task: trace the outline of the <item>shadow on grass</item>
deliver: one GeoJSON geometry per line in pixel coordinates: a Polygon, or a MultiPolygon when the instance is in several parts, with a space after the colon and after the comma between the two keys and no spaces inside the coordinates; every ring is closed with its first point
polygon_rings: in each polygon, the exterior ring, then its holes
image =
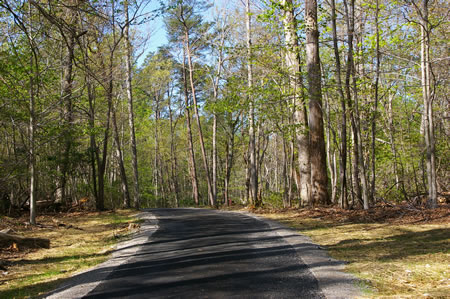
{"type": "MultiPolygon", "coordinates": [[[[17,265],[31,265],[44,264],[61,263],[78,260],[83,259],[95,258],[102,257],[106,257],[110,255],[115,250],[108,250],[108,251],[100,253],[86,254],[74,255],[70,255],[54,257],[49,257],[40,259],[32,260],[28,260],[26,259],[16,262],[17,265]]],[[[0,298],[4,298],[2,297],[0,296],[0,298]]]]}
{"type": "Polygon", "coordinates": [[[51,281],[39,283],[31,285],[18,286],[7,290],[0,291],[0,298],[36,298],[40,294],[44,294],[52,290],[64,282],[68,280],[68,278],[63,278],[51,281]]]}
{"type": "Polygon", "coordinates": [[[327,246],[329,249],[344,252],[351,260],[353,256],[359,256],[362,254],[367,254],[371,256],[369,252],[386,253],[382,255],[377,255],[376,259],[380,261],[391,261],[411,256],[415,256],[445,252],[449,250],[450,231],[446,228],[440,228],[417,232],[405,231],[402,233],[381,239],[350,239],[341,241],[334,245],[327,246]]]}

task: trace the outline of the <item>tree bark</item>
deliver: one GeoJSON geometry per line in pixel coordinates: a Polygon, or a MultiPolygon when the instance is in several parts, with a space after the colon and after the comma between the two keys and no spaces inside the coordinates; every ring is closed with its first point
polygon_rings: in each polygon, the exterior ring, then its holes
{"type": "Polygon", "coordinates": [[[30,224],[35,225],[36,223],[36,165],[35,142],[36,119],[35,110],[35,99],[36,95],[35,84],[39,76],[39,72],[37,62],[37,58],[34,46],[34,41],[32,31],[33,29],[31,25],[32,21],[32,9],[30,4],[29,9],[29,18],[30,26],[28,36],[29,45],[31,50],[30,61],[29,88],[29,115],[29,145],[30,189],[30,196],[29,200],[30,206],[30,224]]]}
{"type": "Polygon", "coordinates": [[[132,80],[132,51],[131,44],[129,36],[129,22],[128,1],[126,0],[124,2],[125,19],[126,25],[125,23],[124,33],[126,52],[126,85],[128,104],[128,116],[130,135],[131,146],[133,176],[134,180],[133,204],[136,209],[139,209],[140,205],[139,177],[138,170],[137,145],[135,133],[134,116],[133,103],[132,80]]]}
{"type": "Polygon", "coordinates": [[[375,23],[376,47],[376,59],[375,82],[375,87],[374,109],[372,117],[372,150],[372,162],[371,185],[370,200],[374,203],[375,195],[376,171],[376,122],[378,110],[379,94],[380,65],[381,63],[380,47],[379,18],[379,0],[376,0],[375,23]]]}
{"type": "Polygon", "coordinates": [[[73,34],[70,34],[67,43],[67,52],[63,62],[63,87],[61,95],[61,100],[64,104],[64,125],[65,129],[63,133],[64,144],[65,144],[63,155],[63,159],[61,167],[60,189],[61,199],[64,203],[67,199],[66,191],[67,175],[70,165],[70,153],[72,146],[73,140],[72,132],[73,114],[72,91],[72,75],[74,54],[75,40],[73,34]]]}
{"type": "Polygon", "coordinates": [[[160,187],[162,191],[162,184],[160,184],[160,180],[162,176],[159,172],[162,172],[162,166],[160,162],[159,141],[159,118],[160,114],[159,101],[158,95],[154,95],[155,103],[154,111],[155,115],[154,134],[155,147],[154,150],[154,162],[153,175],[153,179],[155,190],[155,202],[158,202],[160,198],[161,198],[161,202],[159,206],[163,207],[163,198],[164,197],[160,197],[159,193],[160,187]]]}
{"type": "Polygon", "coordinates": [[[107,116],[103,140],[103,147],[101,160],[100,157],[100,153],[97,154],[98,176],[98,196],[96,204],[96,209],[101,211],[105,209],[104,205],[105,203],[104,192],[105,187],[104,183],[106,168],[107,161],[108,145],[110,125],[110,121],[112,108],[113,96],[113,58],[112,53],[109,58],[109,62],[107,80],[107,85],[105,89],[107,101],[107,116]]]}
{"type": "Polygon", "coordinates": [[[175,203],[175,207],[179,207],[179,189],[177,177],[177,158],[175,153],[174,130],[175,130],[173,122],[173,115],[171,99],[171,95],[169,93],[168,98],[169,119],[170,129],[170,144],[171,166],[171,171],[173,188],[175,203]]]}
{"type": "Polygon", "coordinates": [[[201,149],[203,162],[207,179],[208,192],[208,196],[209,200],[211,206],[216,206],[216,203],[212,188],[211,177],[207,159],[204,141],[201,123],[200,116],[198,110],[198,105],[197,101],[195,85],[194,86],[193,67],[191,53],[189,35],[187,27],[185,27],[185,43],[188,61],[189,75],[191,91],[193,101],[194,111],[196,118],[201,149]]]}
{"type": "Polygon", "coordinates": [[[303,81],[301,71],[301,64],[297,31],[297,22],[294,15],[294,6],[292,0],[282,0],[281,3],[283,8],[284,16],[283,20],[285,37],[287,48],[285,56],[286,65],[289,70],[289,79],[292,95],[290,99],[293,110],[294,122],[297,128],[295,133],[298,146],[298,161],[300,175],[299,180],[300,205],[310,205],[311,175],[309,132],[303,85],[303,81]]]}
{"type": "Polygon", "coordinates": [[[306,0],[305,16],[306,26],[306,59],[308,75],[309,112],[309,117],[311,164],[311,193],[310,195],[312,203],[329,204],[329,198],[327,186],[328,184],[328,176],[327,171],[323,121],[322,108],[321,76],[319,52],[319,35],[317,19],[317,0],[306,0]]]}
{"type": "MultiPolygon", "coordinates": [[[[212,153],[212,190],[214,202],[218,203],[217,202],[217,116],[215,112],[213,112],[213,120],[212,153]]],[[[219,83],[220,78],[222,69],[223,57],[222,58],[223,52],[224,36],[224,32],[222,32],[221,38],[219,46],[219,55],[217,65],[217,69],[215,79],[212,80],[213,86],[213,93],[214,103],[216,103],[218,99],[218,95],[219,83]]]]}
{"type": "MultiPolygon", "coordinates": [[[[98,148],[96,143],[94,130],[95,128],[95,119],[94,100],[94,96],[93,89],[90,76],[87,73],[85,77],[87,88],[87,94],[89,105],[89,122],[90,134],[89,132],[90,138],[90,159],[92,171],[93,189],[94,197],[96,202],[98,202],[98,192],[97,177],[96,164],[96,160],[99,154],[98,152],[98,148]]],[[[86,63],[86,61],[83,62],[86,63]]]]}
{"type": "Polygon", "coordinates": [[[255,117],[254,113],[255,109],[254,104],[254,100],[252,95],[253,81],[253,71],[252,67],[253,61],[252,50],[251,27],[251,17],[250,0],[246,0],[246,29],[247,57],[248,87],[248,91],[247,96],[249,104],[249,149],[248,147],[249,155],[249,193],[250,199],[255,206],[259,206],[260,202],[258,196],[258,175],[257,166],[255,132],[255,117]]]}
{"type": "Polygon", "coordinates": [[[195,157],[193,146],[193,142],[191,125],[190,106],[187,83],[185,61],[185,55],[186,57],[185,50],[183,52],[183,77],[185,104],[185,112],[187,128],[189,155],[190,173],[192,188],[192,193],[194,201],[197,206],[199,205],[199,199],[198,182],[195,157]]]}
{"type": "Polygon", "coordinates": [[[335,0],[331,0],[332,25],[333,43],[334,52],[336,65],[336,70],[335,75],[338,87],[338,93],[340,98],[341,108],[341,115],[340,134],[341,136],[339,169],[340,185],[340,204],[341,208],[348,209],[347,175],[347,118],[346,105],[341,76],[341,66],[337,35],[336,14],[335,0]]]}
{"type": "Polygon", "coordinates": [[[114,140],[116,145],[117,155],[117,159],[118,161],[121,180],[121,184],[124,202],[123,203],[126,208],[130,207],[131,203],[128,186],[127,178],[124,164],[122,150],[119,135],[117,124],[116,114],[116,110],[114,106],[113,109],[112,114],[112,118],[114,133],[114,140]]]}
{"type": "Polygon", "coordinates": [[[350,9],[347,1],[344,0],[345,16],[347,27],[347,41],[348,45],[347,60],[345,82],[345,87],[346,99],[348,104],[352,133],[351,137],[353,143],[352,152],[353,156],[351,160],[352,162],[352,182],[353,180],[352,189],[352,202],[354,202],[354,196],[358,201],[362,201],[362,195],[359,170],[360,172],[359,161],[359,153],[358,149],[359,143],[355,114],[355,105],[352,101],[351,87],[351,79],[354,72],[353,51],[354,29],[354,0],[351,0],[350,9]]]}
{"type": "Polygon", "coordinates": [[[431,93],[431,77],[430,46],[430,27],[428,17],[428,4],[429,0],[422,0],[420,9],[417,5],[416,8],[420,17],[421,35],[421,74],[422,88],[424,107],[423,113],[424,115],[424,136],[426,151],[426,166],[429,204],[431,208],[437,208],[437,185],[436,178],[435,145],[434,129],[433,110],[433,96],[431,93]]]}

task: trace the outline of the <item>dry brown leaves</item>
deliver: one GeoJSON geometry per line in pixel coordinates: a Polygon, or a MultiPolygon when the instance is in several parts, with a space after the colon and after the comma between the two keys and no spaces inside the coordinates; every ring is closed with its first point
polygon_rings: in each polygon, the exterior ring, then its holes
{"type": "Polygon", "coordinates": [[[450,204],[441,205],[435,209],[429,209],[418,207],[414,207],[404,204],[405,205],[387,206],[378,205],[368,210],[346,210],[334,207],[327,207],[305,208],[297,209],[293,208],[283,209],[268,209],[264,208],[254,209],[251,211],[258,214],[271,213],[293,212],[298,217],[331,220],[335,222],[348,223],[391,223],[395,224],[434,223],[450,223],[450,204]]]}

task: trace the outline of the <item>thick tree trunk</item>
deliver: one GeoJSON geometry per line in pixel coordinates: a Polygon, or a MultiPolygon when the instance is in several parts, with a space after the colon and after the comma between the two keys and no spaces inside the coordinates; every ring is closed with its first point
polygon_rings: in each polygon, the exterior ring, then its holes
{"type": "Polygon", "coordinates": [[[30,61],[29,88],[29,158],[30,190],[29,188],[30,194],[29,200],[30,206],[30,224],[35,225],[36,223],[36,164],[35,141],[36,119],[35,103],[36,91],[35,85],[38,79],[39,73],[36,54],[34,46],[33,29],[31,25],[32,13],[32,8],[30,4],[29,8],[29,12],[30,26],[28,36],[29,45],[31,50],[30,61]]]}
{"type": "Polygon", "coordinates": [[[123,196],[123,205],[128,208],[131,206],[131,202],[129,192],[127,178],[124,163],[120,140],[119,135],[116,116],[116,110],[114,106],[113,108],[112,114],[112,118],[114,133],[114,140],[116,145],[117,155],[117,159],[118,161],[121,180],[121,185],[123,196]]]}
{"type": "Polygon", "coordinates": [[[255,117],[254,113],[255,109],[254,104],[254,100],[252,95],[253,81],[253,70],[252,66],[253,62],[252,50],[251,27],[251,17],[250,0],[246,0],[246,29],[247,34],[246,38],[247,48],[247,55],[248,89],[247,97],[249,102],[249,149],[248,147],[249,155],[249,198],[255,206],[259,206],[260,202],[258,196],[258,177],[256,152],[255,121],[255,117]]]}
{"type": "Polygon", "coordinates": [[[232,118],[232,113],[229,113],[226,117],[227,119],[229,131],[227,134],[226,148],[225,150],[226,154],[225,167],[224,193],[225,203],[231,206],[232,202],[229,192],[229,188],[231,175],[231,171],[234,164],[234,156],[235,136],[240,118],[241,117],[237,117],[234,121],[232,118]]]}
{"type": "Polygon", "coordinates": [[[186,120],[187,128],[188,144],[190,171],[190,175],[192,187],[192,193],[194,201],[197,206],[199,205],[199,197],[198,182],[195,157],[193,146],[193,142],[191,125],[190,106],[187,83],[185,61],[185,50],[183,53],[183,77],[185,104],[186,120]]]}
{"type": "Polygon", "coordinates": [[[329,170],[330,174],[331,188],[331,201],[334,205],[336,203],[337,191],[337,186],[336,155],[334,147],[332,144],[331,138],[332,132],[330,114],[331,113],[329,100],[326,92],[325,94],[325,116],[327,125],[326,126],[326,148],[329,170]]]}
{"type": "Polygon", "coordinates": [[[157,202],[161,199],[159,207],[164,207],[163,202],[164,198],[160,196],[160,191],[163,187],[161,183],[162,175],[162,165],[160,160],[159,139],[159,119],[160,115],[159,100],[155,95],[155,106],[154,111],[155,115],[154,136],[155,145],[154,152],[154,159],[153,176],[153,180],[155,191],[154,189],[155,195],[155,202],[157,202]]]}
{"type": "Polygon", "coordinates": [[[311,175],[309,133],[303,86],[303,81],[301,71],[301,63],[299,49],[297,30],[297,22],[294,15],[294,6],[292,0],[282,0],[282,4],[284,12],[284,16],[283,20],[285,37],[287,48],[285,57],[286,65],[289,70],[289,79],[292,95],[290,101],[293,108],[294,121],[296,126],[296,137],[298,145],[298,158],[300,175],[299,180],[300,205],[310,205],[311,175]]]}
{"type": "Polygon", "coordinates": [[[369,188],[367,178],[367,173],[365,164],[364,159],[363,151],[361,130],[359,109],[358,96],[356,84],[355,68],[353,66],[353,78],[354,100],[355,122],[356,126],[355,127],[355,131],[357,138],[356,140],[359,141],[355,144],[358,154],[358,158],[359,172],[361,176],[362,195],[363,203],[363,207],[365,210],[369,209],[369,188]]]}
{"type": "Polygon", "coordinates": [[[430,27],[428,17],[428,4],[429,0],[422,0],[420,8],[416,7],[421,17],[420,19],[421,33],[421,76],[424,106],[423,117],[425,121],[423,130],[426,150],[426,166],[429,204],[431,208],[437,208],[437,192],[436,173],[435,150],[435,144],[433,116],[433,96],[431,93],[431,74],[430,51],[430,27]]]}
{"type": "MultiPolygon", "coordinates": [[[[217,202],[217,116],[215,112],[213,114],[213,130],[212,139],[213,137],[212,144],[212,190],[214,202],[218,203],[217,202]]],[[[222,56],[223,38],[222,38],[219,51],[219,56],[217,68],[216,77],[213,81],[213,91],[214,103],[216,103],[218,99],[218,94],[219,82],[221,74],[222,64],[222,56]]]]}
{"type": "Polygon", "coordinates": [[[317,19],[317,0],[306,0],[305,16],[306,24],[306,54],[308,78],[309,110],[309,117],[311,165],[311,191],[310,195],[312,203],[329,204],[329,198],[327,186],[328,184],[328,176],[327,171],[323,121],[322,108],[321,76],[319,52],[319,35],[317,19]]]}
{"type": "Polygon", "coordinates": [[[212,136],[213,140],[212,141],[212,189],[213,203],[214,201],[217,205],[217,117],[215,113],[214,112],[213,119],[213,129],[212,136]]]}
{"type": "Polygon", "coordinates": [[[340,204],[341,208],[348,209],[347,181],[347,119],[346,104],[343,89],[341,75],[341,66],[338,43],[337,33],[335,0],[331,0],[332,25],[333,39],[333,44],[336,66],[336,71],[335,75],[338,87],[338,93],[340,98],[341,108],[341,117],[340,134],[341,136],[339,169],[340,185],[340,204]]]}
{"type": "MultiPolygon", "coordinates": [[[[360,177],[361,189],[362,201],[364,209],[369,209],[369,191],[366,166],[364,161],[363,144],[360,121],[359,102],[358,90],[357,85],[356,68],[359,67],[359,75],[363,76],[364,70],[362,64],[355,65],[355,62],[353,54],[353,48],[351,48],[352,52],[351,58],[349,55],[349,69],[351,73],[353,94],[353,105],[352,109],[353,115],[353,129],[355,145],[354,149],[357,153],[355,161],[359,172],[360,177]]],[[[349,20],[350,30],[352,32],[352,36],[358,36],[355,32],[355,0],[350,0],[350,14],[348,14],[349,10],[346,0],[344,3],[346,8],[347,18],[349,20]]],[[[359,45],[361,41],[356,38],[356,51],[358,52],[359,45]]],[[[359,22],[359,27],[360,29],[363,23],[359,22]]]]}
{"type": "Polygon", "coordinates": [[[352,202],[354,202],[354,196],[358,201],[362,201],[362,194],[359,171],[360,170],[359,163],[360,161],[358,148],[359,146],[359,141],[355,115],[355,108],[356,104],[352,103],[351,87],[350,87],[352,75],[354,74],[353,49],[354,31],[354,0],[350,0],[351,2],[350,9],[346,0],[344,0],[345,16],[347,27],[347,39],[348,47],[346,71],[345,82],[346,99],[348,104],[352,133],[351,137],[352,141],[352,170],[352,202]]]}
{"type": "Polygon", "coordinates": [[[168,98],[169,119],[170,129],[170,144],[171,166],[171,172],[173,189],[175,202],[175,207],[179,207],[179,189],[177,177],[177,158],[175,153],[174,130],[175,130],[173,122],[173,114],[171,102],[171,96],[169,93],[168,98]]]}
{"type": "Polygon", "coordinates": [[[229,186],[231,174],[231,170],[233,159],[233,157],[234,137],[229,137],[226,144],[225,170],[224,191],[224,199],[225,203],[229,206],[231,206],[231,199],[229,193],[229,186]]]}
{"type": "Polygon", "coordinates": [[[96,209],[101,211],[105,209],[105,191],[105,176],[107,160],[108,148],[109,135],[113,97],[113,58],[114,57],[110,56],[109,61],[108,79],[108,84],[106,88],[107,108],[107,116],[104,133],[103,141],[103,145],[102,156],[100,160],[100,154],[97,155],[98,173],[98,196],[96,204],[96,209]]]}
{"type": "Polygon", "coordinates": [[[291,207],[293,202],[294,197],[294,193],[293,189],[294,185],[295,167],[295,147],[294,140],[291,140],[290,143],[289,151],[290,155],[289,164],[289,183],[288,196],[291,207]]]}
{"type": "Polygon", "coordinates": [[[189,36],[187,27],[185,30],[185,40],[186,50],[188,61],[189,75],[191,91],[193,101],[194,111],[196,118],[201,149],[203,162],[207,179],[208,192],[208,196],[209,200],[211,206],[216,206],[216,202],[213,193],[211,179],[210,170],[208,164],[203,135],[200,117],[198,110],[198,105],[197,101],[195,85],[194,84],[193,67],[191,53],[189,36]]]}
{"type": "Polygon", "coordinates": [[[131,52],[132,54],[131,44],[129,36],[129,24],[128,1],[126,0],[124,2],[125,20],[126,24],[124,29],[124,33],[126,52],[126,85],[128,104],[128,117],[130,134],[130,138],[131,144],[130,143],[132,157],[131,158],[132,162],[132,166],[134,181],[133,204],[136,209],[139,209],[140,203],[139,178],[138,171],[137,150],[137,146],[135,133],[134,118],[133,104],[132,81],[132,71],[131,52]]]}
{"type": "Polygon", "coordinates": [[[370,200],[375,203],[375,194],[376,172],[376,122],[378,110],[379,94],[380,65],[381,61],[380,49],[380,45],[379,20],[379,0],[376,0],[375,23],[376,47],[376,58],[375,83],[375,87],[374,109],[372,117],[372,145],[372,160],[371,183],[370,200]]]}
{"type": "Polygon", "coordinates": [[[99,154],[98,149],[95,138],[95,120],[94,99],[94,95],[90,76],[87,73],[85,77],[87,89],[87,94],[89,105],[89,112],[90,144],[90,159],[92,175],[93,185],[93,190],[95,202],[99,201],[98,200],[98,190],[97,179],[96,162],[96,158],[99,154]]]}
{"type": "Polygon", "coordinates": [[[70,33],[67,43],[67,53],[63,60],[63,86],[61,94],[61,101],[64,105],[63,117],[64,119],[64,133],[63,131],[64,147],[63,158],[61,168],[61,174],[59,190],[60,198],[64,203],[67,199],[66,191],[67,175],[70,165],[70,153],[73,141],[72,130],[73,114],[72,91],[72,76],[75,41],[75,37],[70,33]]]}
{"type": "Polygon", "coordinates": [[[30,223],[35,226],[36,222],[36,165],[35,142],[36,116],[35,115],[35,90],[34,86],[35,78],[34,79],[35,74],[33,70],[35,66],[33,62],[33,54],[30,59],[30,63],[31,69],[33,73],[30,76],[30,81],[29,93],[30,97],[29,104],[29,110],[30,115],[29,120],[29,156],[30,186],[30,196],[29,200],[30,204],[30,223]]]}

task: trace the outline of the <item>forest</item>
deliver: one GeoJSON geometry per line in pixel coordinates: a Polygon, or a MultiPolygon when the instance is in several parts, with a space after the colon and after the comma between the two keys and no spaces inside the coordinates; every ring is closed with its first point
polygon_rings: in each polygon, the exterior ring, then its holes
{"type": "Polygon", "coordinates": [[[30,223],[35,223],[36,215],[48,208],[68,209],[81,206],[98,210],[132,207],[136,208],[237,205],[283,207],[337,206],[343,209],[370,209],[378,205],[408,204],[433,208],[450,200],[450,91],[449,2],[442,0],[304,0],[228,0],[220,1],[186,0],[155,1],[115,0],[0,0],[0,213],[4,215],[30,210],[30,223]],[[148,44],[154,42],[150,28],[157,17],[162,19],[168,42],[152,52],[145,51],[148,44]]]}

